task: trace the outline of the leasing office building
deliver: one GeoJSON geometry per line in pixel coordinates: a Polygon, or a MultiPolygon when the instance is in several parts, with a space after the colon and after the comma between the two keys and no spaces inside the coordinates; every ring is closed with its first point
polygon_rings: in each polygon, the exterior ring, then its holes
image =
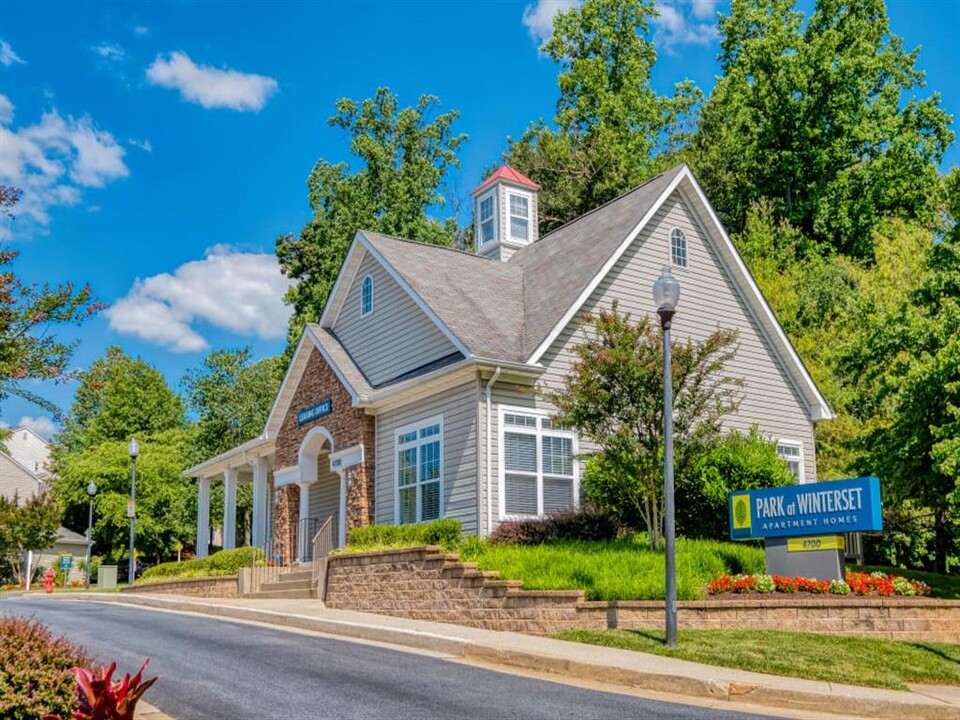
{"type": "Polygon", "coordinates": [[[536,386],[559,387],[574,360],[573,349],[582,337],[578,319],[614,302],[634,317],[655,313],[650,288],[666,263],[682,284],[682,299],[674,324],[675,335],[703,339],[719,326],[739,329],[739,351],[725,369],[745,382],[739,410],[725,419],[725,427],[745,430],[755,423],[778,447],[801,483],[817,478],[812,424],[833,415],[770,309],[688,167],[679,166],[540,238],[537,232],[537,184],[504,165],[474,191],[476,254],[361,231],[356,234],[319,322],[306,327],[261,436],[184,472],[199,481],[198,555],[208,551],[210,483],[224,483],[224,548],[235,546],[237,482],[253,482],[253,544],[263,546],[269,538],[298,536],[299,554],[306,552],[305,535],[327,518],[334,518],[340,544],[350,528],[371,523],[400,524],[446,517],[460,519],[466,532],[487,535],[501,520],[535,516],[578,502],[582,446],[574,432],[552,424],[549,405],[534,392],[536,386]]]}

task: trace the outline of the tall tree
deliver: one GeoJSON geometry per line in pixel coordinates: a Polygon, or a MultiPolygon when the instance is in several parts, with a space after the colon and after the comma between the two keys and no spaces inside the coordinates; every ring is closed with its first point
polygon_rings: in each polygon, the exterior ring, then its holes
{"type": "Polygon", "coordinates": [[[872,259],[871,231],[881,219],[890,215],[932,226],[942,205],[937,165],[952,142],[951,117],[941,107],[938,93],[919,100],[914,92],[923,85],[924,73],[916,68],[919,50],[905,51],[901,38],[891,32],[883,0],[818,0],[807,23],[794,0],[733,0],[729,14],[720,18],[722,74],[702,112],[691,154],[699,178],[730,231],[742,230],[751,206],[763,197],[771,201],[779,217],[786,218],[806,236],[853,257],[872,259]]]}
{"type": "MultiPolygon", "coordinates": [[[[93,296],[89,285],[77,289],[73,283],[65,283],[57,286],[25,284],[11,268],[19,252],[5,249],[0,251],[0,403],[13,394],[60,416],[59,409],[29,388],[26,383],[39,380],[63,381],[73,377],[68,366],[77,342],[62,343],[50,331],[54,325],[79,324],[104,307],[93,296]]],[[[14,207],[22,194],[17,188],[0,185],[0,219],[12,217],[14,207]]]]}
{"type": "Polygon", "coordinates": [[[558,81],[560,91],[554,129],[542,121],[532,124],[519,140],[509,140],[508,162],[540,184],[539,211],[541,232],[545,232],[590,210],[628,190],[668,164],[687,137],[686,121],[702,96],[690,80],[677,85],[673,96],[660,95],[651,87],[651,72],[658,56],[649,37],[649,19],[657,14],[652,0],[586,0],[579,6],[554,16],[554,34],[541,49],[561,66],[558,81]]]}
{"type": "Polygon", "coordinates": [[[21,503],[17,496],[8,499],[0,495],[0,560],[8,564],[15,581],[20,584],[24,579],[22,575],[22,563],[28,550],[43,550],[52,546],[56,539],[61,517],[60,509],[54,499],[48,495],[33,496],[21,503]]]}
{"type": "Polygon", "coordinates": [[[233,350],[221,349],[209,353],[199,367],[188,370],[181,382],[188,408],[197,418],[192,446],[190,463],[199,463],[255,437],[262,431],[278,387],[278,358],[267,358],[255,363],[250,362],[252,354],[249,347],[233,350]]]}
{"type": "MultiPolygon", "coordinates": [[[[662,534],[663,504],[663,359],[660,334],[647,316],[634,323],[614,306],[586,320],[587,339],[576,347],[576,360],[561,389],[544,391],[544,395],[559,409],[558,422],[573,427],[600,447],[600,458],[608,476],[616,479],[617,487],[608,488],[619,499],[627,498],[647,526],[651,547],[659,547],[662,534]]],[[[680,475],[719,438],[721,417],[737,410],[739,381],[722,373],[725,365],[736,353],[737,332],[718,329],[702,342],[689,341],[672,345],[675,451],[676,466],[680,475]]],[[[594,497],[603,504],[605,498],[594,497]]]]}
{"type": "Polygon", "coordinates": [[[444,204],[443,183],[450,169],[459,166],[457,152],[467,136],[453,133],[453,125],[459,115],[455,110],[433,116],[440,104],[435,96],[423,95],[413,107],[400,108],[397,96],[387,88],[379,88],[373,97],[359,102],[345,98],[336,101],[337,112],[327,123],[346,132],[351,138],[351,150],[362,166],[354,170],[346,162],[332,163],[322,159],[315,165],[307,181],[312,217],[298,235],[281,235],[276,242],[276,252],[284,273],[299,282],[291,286],[285,299],[295,308],[288,334],[288,356],[297,341],[305,323],[318,320],[355,231],[366,229],[430,243],[450,245],[457,230],[455,218],[442,223],[430,216],[430,209],[444,204]]]}
{"type": "Polygon", "coordinates": [[[103,358],[95,360],[90,368],[80,373],[80,383],[72,406],[65,418],[62,429],[55,439],[53,450],[55,460],[65,453],[77,452],[105,441],[127,441],[135,435],[144,436],[171,429],[182,429],[185,423],[183,402],[170,388],[162,374],[142,359],[129,357],[120,347],[110,347],[103,358]]]}

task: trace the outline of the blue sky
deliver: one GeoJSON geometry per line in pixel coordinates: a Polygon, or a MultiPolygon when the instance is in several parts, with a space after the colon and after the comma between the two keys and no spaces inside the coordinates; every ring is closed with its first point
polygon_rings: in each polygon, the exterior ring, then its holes
{"type": "MultiPolygon", "coordinates": [[[[16,221],[0,225],[0,239],[22,251],[16,269],[29,282],[87,281],[112,309],[75,331],[57,331],[80,342],[74,365],[84,368],[114,343],[160,367],[173,385],[212,348],[251,345],[258,357],[282,351],[288,311],[279,300],[287,283],[277,271],[272,249],[277,234],[298,231],[309,215],[304,182],[317,159],[347,160],[346,138],[325,124],[338,97],[366,98],[380,86],[389,86],[407,106],[423,93],[438,95],[444,108],[462,113],[456,129],[469,135],[455,179],[455,193],[464,200],[461,222],[469,222],[468,192],[478,183],[484,167],[500,159],[507,135],[518,136],[532,119],[553,117],[557,67],[536,50],[560,1],[518,2],[218,3],[14,3],[6,6],[0,28],[0,182],[26,189],[16,221]]],[[[663,92],[688,76],[709,93],[716,71],[715,11],[727,9],[725,0],[657,0],[663,14],[653,30],[660,55],[653,81],[663,92]]],[[[891,0],[891,26],[909,47],[922,46],[919,66],[927,72],[928,91],[939,91],[949,113],[960,104],[960,52],[954,42],[960,7],[954,0],[891,0]]],[[[0,409],[3,423],[27,423],[49,436],[54,429],[46,412],[11,398],[0,409]]],[[[70,384],[34,388],[67,410],[75,388],[70,384]]],[[[960,162],[957,146],[950,151],[943,169],[960,162]]]]}

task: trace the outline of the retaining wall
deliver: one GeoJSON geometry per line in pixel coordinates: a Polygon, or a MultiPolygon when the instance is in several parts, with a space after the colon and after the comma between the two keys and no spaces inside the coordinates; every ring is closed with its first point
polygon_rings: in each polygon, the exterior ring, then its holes
{"type": "Polygon", "coordinates": [[[222,576],[180,579],[173,579],[165,581],[139,584],[122,588],[121,592],[183,595],[210,598],[238,598],[238,578],[235,574],[231,576],[222,576]]]}
{"type": "MultiPolygon", "coordinates": [[[[328,607],[525,633],[544,634],[574,629],[662,629],[664,625],[663,602],[587,602],[582,591],[523,591],[521,581],[501,580],[497,572],[482,572],[472,563],[462,563],[456,554],[444,554],[438,546],[343,554],[329,557],[325,602],[328,607]]],[[[780,597],[761,600],[732,598],[678,603],[678,622],[680,629],[741,629],[797,631],[908,640],[960,642],[960,602],[920,598],[780,597]]]]}

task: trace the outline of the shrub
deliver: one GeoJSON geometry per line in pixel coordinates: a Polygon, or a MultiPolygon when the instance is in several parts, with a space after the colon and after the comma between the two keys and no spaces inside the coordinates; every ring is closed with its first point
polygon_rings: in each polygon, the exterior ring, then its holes
{"type": "Polygon", "coordinates": [[[149,582],[176,578],[236,575],[240,568],[251,566],[255,560],[262,561],[265,553],[259,548],[249,547],[242,547],[231,550],[223,550],[203,559],[195,559],[179,562],[161,563],[144,571],[141,580],[149,582]]]}
{"type": "Polygon", "coordinates": [[[778,457],[775,443],[764,438],[755,425],[748,433],[743,434],[735,430],[720,440],[689,470],[679,475],[676,490],[676,512],[677,532],[685,536],[722,540],[729,538],[728,509],[728,496],[731,491],[792,485],[796,480],[783,460],[778,457]]]}
{"type": "Polygon", "coordinates": [[[577,541],[612,541],[618,537],[622,526],[614,515],[593,503],[588,503],[578,508],[554,512],[542,518],[502,522],[490,536],[490,543],[495,544],[535,545],[540,543],[570,540],[577,541]]]}
{"type": "Polygon", "coordinates": [[[370,549],[382,547],[395,547],[429,545],[439,545],[448,549],[455,548],[461,536],[462,524],[456,519],[441,519],[432,522],[400,525],[373,525],[351,529],[348,535],[348,544],[351,549],[370,549]]]}
{"type": "Polygon", "coordinates": [[[883,511],[883,532],[863,535],[865,564],[878,565],[909,569],[919,569],[931,571],[935,569],[935,550],[934,546],[935,534],[933,516],[929,510],[917,508],[911,499],[900,503],[892,504],[883,511]]]}
{"type": "Polygon", "coordinates": [[[80,649],[74,646],[64,638],[54,638],[50,631],[38,621],[3,616],[0,620],[0,647],[5,648],[0,655],[0,717],[11,720],[38,720],[48,713],[59,714],[64,717],[72,716],[76,699],[74,677],[70,670],[75,666],[91,668],[91,659],[80,649]]]}

